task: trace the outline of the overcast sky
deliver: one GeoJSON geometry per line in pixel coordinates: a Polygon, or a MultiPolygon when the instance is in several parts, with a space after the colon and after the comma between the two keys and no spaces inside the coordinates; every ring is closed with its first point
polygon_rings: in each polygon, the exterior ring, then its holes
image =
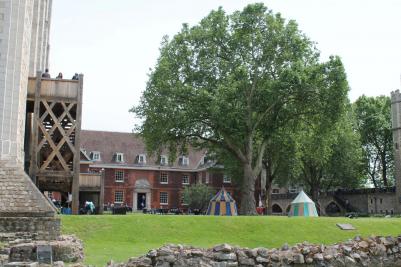
{"type": "MultiPolygon", "coordinates": [[[[53,76],[62,71],[65,78],[71,78],[75,72],[84,73],[83,129],[131,132],[136,118],[127,111],[133,106],[137,104],[146,84],[149,68],[153,68],[158,57],[160,44],[163,35],[172,36],[180,30],[182,23],[196,24],[212,10],[221,6],[229,13],[241,9],[247,4],[255,1],[226,0],[222,1],[208,0],[54,0],[53,4],[50,41],[51,45],[50,62],[50,71],[53,76]]],[[[263,2],[275,12],[280,12],[285,18],[297,20],[300,28],[309,38],[317,43],[317,47],[321,52],[322,60],[326,60],[330,55],[339,55],[343,60],[351,89],[349,98],[353,101],[363,94],[371,96],[380,95],[390,95],[391,90],[400,89],[401,59],[401,1],[397,0],[352,0],[275,0],[263,2]]]]}

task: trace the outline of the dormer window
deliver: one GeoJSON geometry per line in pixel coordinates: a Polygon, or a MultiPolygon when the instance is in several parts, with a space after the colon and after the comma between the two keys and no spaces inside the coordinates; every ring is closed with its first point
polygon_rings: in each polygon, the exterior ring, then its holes
{"type": "Polygon", "coordinates": [[[202,164],[207,164],[212,162],[212,160],[210,156],[208,155],[204,155],[206,156],[203,156],[202,164]]]}
{"type": "Polygon", "coordinates": [[[179,159],[179,165],[182,166],[188,166],[189,164],[189,158],[185,156],[180,156],[179,159]]]}
{"type": "Polygon", "coordinates": [[[137,157],[137,163],[140,164],[146,164],[146,155],[144,154],[139,154],[137,157]]]}
{"type": "Polygon", "coordinates": [[[160,158],[160,165],[164,166],[168,164],[168,157],[164,155],[161,155],[160,158]]]}
{"type": "Polygon", "coordinates": [[[92,151],[91,154],[91,159],[94,161],[101,161],[100,152],[98,151],[92,151]]]}
{"type": "Polygon", "coordinates": [[[121,153],[117,152],[115,155],[115,161],[118,162],[124,162],[124,157],[123,153],[121,153]]]}

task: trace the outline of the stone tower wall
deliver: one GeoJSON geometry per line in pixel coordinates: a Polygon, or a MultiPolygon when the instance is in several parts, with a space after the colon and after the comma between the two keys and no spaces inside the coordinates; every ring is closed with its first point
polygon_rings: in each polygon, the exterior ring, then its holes
{"type": "Polygon", "coordinates": [[[35,239],[54,239],[60,234],[60,220],[56,218],[54,209],[33,183],[23,169],[25,123],[28,79],[29,74],[47,65],[48,44],[48,37],[50,17],[51,0],[0,0],[0,239],[18,237],[27,237],[35,239]]]}
{"type": "Polygon", "coordinates": [[[0,2],[0,117],[0,160],[8,160],[23,163],[24,145],[25,113],[28,75],[36,72],[36,70],[41,69],[47,66],[51,0],[4,0],[0,2]]]}
{"type": "Polygon", "coordinates": [[[398,89],[391,93],[391,102],[392,122],[393,138],[394,152],[395,176],[396,190],[395,209],[396,213],[401,214],[401,95],[398,89]]]}

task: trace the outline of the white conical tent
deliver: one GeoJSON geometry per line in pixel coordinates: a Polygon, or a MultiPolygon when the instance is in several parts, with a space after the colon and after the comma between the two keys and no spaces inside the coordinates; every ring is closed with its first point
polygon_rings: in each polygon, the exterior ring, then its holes
{"type": "Polygon", "coordinates": [[[317,217],[318,215],[315,204],[306,194],[303,190],[297,196],[291,203],[291,207],[290,211],[288,215],[291,216],[300,216],[313,217],[317,217]]]}

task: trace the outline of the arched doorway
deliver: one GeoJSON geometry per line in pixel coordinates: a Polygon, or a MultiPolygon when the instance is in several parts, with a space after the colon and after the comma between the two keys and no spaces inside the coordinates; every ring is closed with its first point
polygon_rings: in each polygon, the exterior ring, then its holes
{"type": "Polygon", "coordinates": [[[275,214],[282,214],[282,212],[283,212],[281,207],[277,204],[273,204],[272,207],[272,213],[275,214]]]}
{"type": "Polygon", "coordinates": [[[326,215],[329,216],[337,216],[341,214],[341,210],[339,206],[333,201],[331,202],[326,206],[325,211],[326,215]]]}

